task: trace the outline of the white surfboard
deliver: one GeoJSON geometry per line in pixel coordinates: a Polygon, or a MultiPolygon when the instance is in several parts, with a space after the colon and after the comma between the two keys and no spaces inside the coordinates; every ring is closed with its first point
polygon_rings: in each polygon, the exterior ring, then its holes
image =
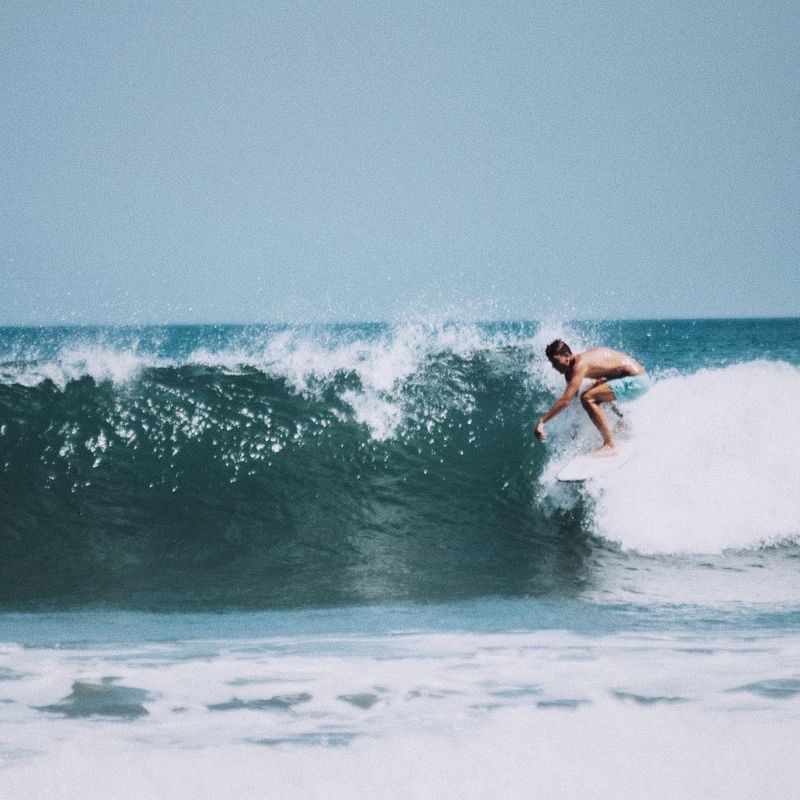
{"type": "Polygon", "coordinates": [[[559,471],[556,479],[561,482],[581,482],[602,476],[608,472],[621,466],[629,461],[633,453],[633,449],[629,444],[619,448],[617,454],[601,456],[590,454],[580,456],[575,458],[559,471]]]}

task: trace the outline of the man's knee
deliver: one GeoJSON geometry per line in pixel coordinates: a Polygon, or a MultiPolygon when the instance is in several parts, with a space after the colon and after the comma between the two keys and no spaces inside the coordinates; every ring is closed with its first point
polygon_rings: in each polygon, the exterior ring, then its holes
{"type": "Polygon", "coordinates": [[[585,410],[596,403],[594,399],[590,394],[590,390],[588,390],[582,394],[580,400],[585,410]]]}

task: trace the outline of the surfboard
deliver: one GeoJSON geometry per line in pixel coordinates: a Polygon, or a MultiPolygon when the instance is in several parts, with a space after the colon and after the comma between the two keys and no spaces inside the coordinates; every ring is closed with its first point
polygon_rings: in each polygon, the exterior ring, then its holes
{"type": "Polygon", "coordinates": [[[629,461],[633,453],[631,445],[621,446],[615,455],[607,456],[597,456],[590,454],[580,456],[575,458],[559,471],[556,479],[561,482],[581,482],[599,477],[623,465],[629,461]]]}

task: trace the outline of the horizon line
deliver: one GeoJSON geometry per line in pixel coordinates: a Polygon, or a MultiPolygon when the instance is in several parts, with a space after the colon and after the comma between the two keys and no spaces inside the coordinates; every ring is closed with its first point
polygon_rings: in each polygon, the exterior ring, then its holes
{"type": "MultiPolygon", "coordinates": [[[[379,325],[393,325],[417,321],[421,317],[412,317],[408,319],[338,320],[294,322],[287,321],[192,321],[104,322],[54,322],[0,323],[0,329],[41,328],[118,328],[181,327],[251,327],[269,326],[282,327],[305,327],[379,325]]],[[[781,321],[800,320],[800,315],[775,314],[754,316],[732,315],[626,317],[584,317],[558,318],[565,323],[664,322],[743,321],[781,321]]],[[[515,324],[537,324],[550,321],[553,316],[536,318],[498,318],[462,319],[455,317],[445,317],[438,320],[445,323],[492,324],[504,323],[515,324]]]]}

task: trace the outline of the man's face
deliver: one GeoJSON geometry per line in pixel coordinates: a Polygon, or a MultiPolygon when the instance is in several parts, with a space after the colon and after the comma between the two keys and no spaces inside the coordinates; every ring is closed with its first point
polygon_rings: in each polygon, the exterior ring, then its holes
{"type": "Polygon", "coordinates": [[[562,374],[566,373],[570,364],[570,356],[557,354],[550,357],[550,362],[553,368],[562,374]]]}

